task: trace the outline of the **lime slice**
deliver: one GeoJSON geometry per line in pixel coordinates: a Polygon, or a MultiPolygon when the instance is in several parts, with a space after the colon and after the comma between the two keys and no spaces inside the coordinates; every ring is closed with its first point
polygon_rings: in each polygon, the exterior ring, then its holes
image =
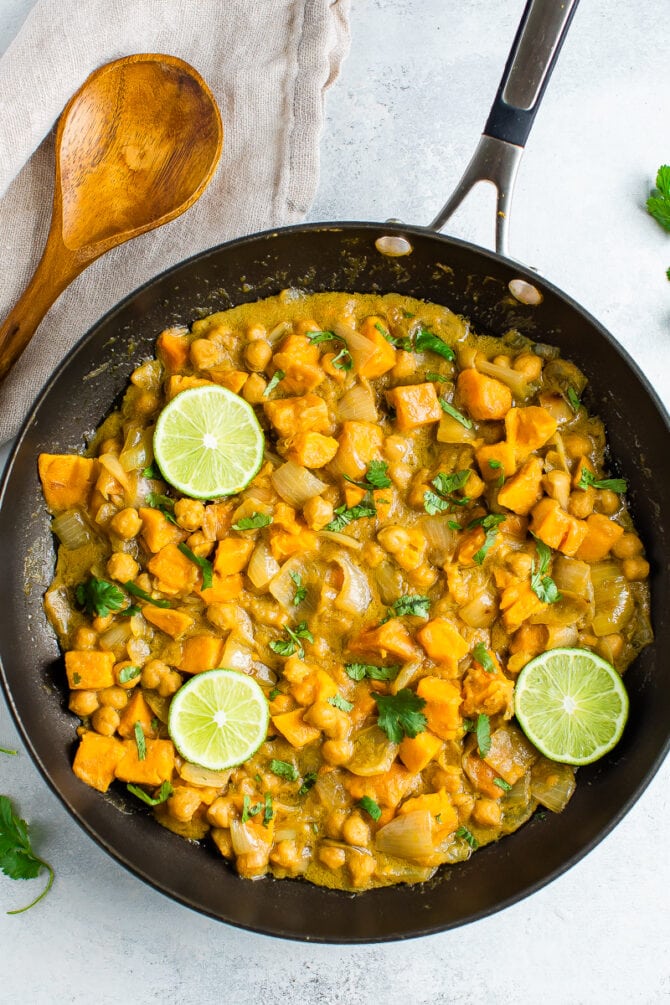
{"type": "Polygon", "coordinates": [[[168,732],[179,753],[190,762],[215,771],[239,765],[254,754],[266,737],[269,719],[268,703],[260,686],[249,676],[230,669],[217,669],[197,674],[177,691],[170,705],[168,720],[168,732]]]}
{"type": "Polygon", "coordinates": [[[166,481],[185,495],[195,498],[210,499],[237,493],[247,485],[260,468],[264,449],[264,435],[252,408],[244,399],[220,385],[204,385],[185,390],[174,397],[160,413],[156,426],[153,445],[155,458],[166,481]]]}
{"type": "Polygon", "coordinates": [[[627,719],[629,702],[621,677],[613,666],[588,650],[573,648],[556,648],[543,653],[531,660],[521,671],[515,687],[515,709],[517,720],[530,741],[549,759],[567,764],[582,765],[593,762],[611,750],[620,739],[627,719]]]}

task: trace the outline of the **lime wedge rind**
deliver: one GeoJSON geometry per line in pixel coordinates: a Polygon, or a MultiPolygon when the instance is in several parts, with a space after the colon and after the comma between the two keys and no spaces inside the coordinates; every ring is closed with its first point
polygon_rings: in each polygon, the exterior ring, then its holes
{"type": "Polygon", "coordinates": [[[589,764],[608,753],[621,738],[628,715],[628,697],[620,676],[614,667],[589,650],[561,648],[547,651],[534,658],[521,671],[515,689],[515,709],[517,720],[528,738],[545,757],[558,762],[575,765],[589,764]]]}
{"type": "Polygon", "coordinates": [[[269,707],[263,691],[253,678],[232,669],[218,669],[198,674],[180,688],[171,702],[168,719],[168,732],[178,752],[190,762],[212,770],[222,770],[242,764],[254,754],[266,738],[269,719],[269,707]],[[222,722],[215,721],[216,713],[222,713],[222,722]]]}

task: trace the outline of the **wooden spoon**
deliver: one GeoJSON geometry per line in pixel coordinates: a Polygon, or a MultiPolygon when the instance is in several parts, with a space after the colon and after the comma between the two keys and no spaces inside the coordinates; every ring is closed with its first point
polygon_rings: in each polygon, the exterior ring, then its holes
{"type": "Polygon", "coordinates": [[[50,306],[70,282],[89,264],[109,249],[178,217],[200,197],[213,175],[221,153],[223,130],[219,109],[209,88],[193,67],[176,57],[153,54],[137,54],[113,61],[94,71],[67,104],[59,120],[55,141],[56,163],[52,218],[45,249],[30,283],[0,329],[0,381],[4,378],[29,341],[50,306]]]}

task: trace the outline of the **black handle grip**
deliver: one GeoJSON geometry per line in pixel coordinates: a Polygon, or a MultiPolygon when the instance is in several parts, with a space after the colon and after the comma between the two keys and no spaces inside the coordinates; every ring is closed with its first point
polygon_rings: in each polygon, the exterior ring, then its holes
{"type": "Polygon", "coordinates": [[[511,49],[497,93],[484,129],[484,134],[521,147],[525,145],[538,109],[577,6],[579,0],[529,0],[525,9],[511,49]]]}

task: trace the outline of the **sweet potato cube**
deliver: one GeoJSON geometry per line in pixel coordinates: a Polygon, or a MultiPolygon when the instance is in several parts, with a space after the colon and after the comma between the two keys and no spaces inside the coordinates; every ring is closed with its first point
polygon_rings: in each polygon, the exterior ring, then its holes
{"type": "Polygon", "coordinates": [[[375,801],[380,807],[395,808],[407,794],[416,788],[419,781],[417,775],[409,771],[402,765],[394,762],[388,770],[382,774],[370,776],[357,776],[353,774],[344,775],[343,783],[346,789],[354,800],[359,800],[367,796],[375,801]]]}
{"type": "Polygon", "coordinates": [[[581,456],[576,463],[571,482],[573,488],[577,489],[581,488],[580,484],[584,470],[595,476],[595,469],[589,458],[585,456],[581,456]]]}
{"type": "Polygon", "coordinates": [[[587,524],[567,513],[556,500],[549,498],[543,498],[533,509],[530,530],[550,547],[560,551],[569,556],[573,556],[579,548],[587,533],[587,524]]]}
{"type": "Polygon", "coordinates": [[[575,555],[577,559],[588,562],[597,562],[605,558],[624,532],[624,528],[613,520],[602,514],[591,514],[586,519],[587,532],[575,555]]]}
{"type": "Polygon", "coordinates": [[[313,431],[327,433],[330,429],[330,422],[326,400],[312,393],[299,397],[292,397],[263,402],[263,407],[266,415],[280,437],[288,438],[300,432],[313,431]]]}
{"type": "Polygon", "coordinates": [[[543,460],[536,456],[531,456],[524,463],[518,472],[509,479],[500,489],[498,493],[498,502],[505,507],[518,515],[528,514],[541,497],[542,493],[543,460]]]}
{"type": "Polygon", "coordinates": [[[314,531],[304,528],[297,534],[292,534],[279,527],[272,526],[269,531],[271,552],[274,558],[279,561],[295,554],[314,550],[318,542],[318,536],[314,531]]]}
{"type": "Polygon", "coordinates": [[[387,392],[387,399],[389,403],[396,411],[395,425],[399,431],[407,431],[441,421],[442,411],[436,391],[433,383],[424,383],[395,387],[387,392]]]}
{"type": "Polygon", "coordinates": [[[120,720],[117,732],[124,738],[133,738],[135,724],[139,722],[146,737],[153,734],[152,722],[154,714],[145,699],[141,691],[137,689],[127,704],[120,713],[120,720]]]}
{"type": "Polygon", "coordinates": [[[183,390],[201,386],[211,385],[213,381],[201,378],[191,375],[183,375],[177,374],[169,377],[167,382],[166,395],[168,401],[172,399],[183,390]]]}
{"type": "Polygon", "coordinates": [[[365,629],[353,640],[349,644],[349,649],[353,653],[378,656],[383,660],[389,657],[398,657],[403,660],[413,659],[417,654],[417,649],[405,625],[398,619],[393,618],[377,627],[365,629]]]}
{"type": "Polygon", "coordinates": [[[38,469],[45,501],[50,511],[56,513],[75,507],[85,508],[87,504],[98,475],[99,465],[97,460],[76,455],[60,455],[40,454],[38,460],[38,469]]]}
{"type": "Polygon", "coordinates": [[[315,389],[325,378],[325,373],[320,364],[320,351],[318,345],[314,345],[305,334],[291,334],[284,340],[279,349],[275,354],[272,361],[275,369],[283,371],[284,375],[281,386],[286,391],[300,394],[315,389]]]}
{"type": "Polygon", "coordinates": [[[287,459],[308,468],[321,468],[330,462],[337,452],[339,444],[335,438],[311,431],[299,433],[290,441],[290,448],[286,455],[287,459]]]}
{"type": "Polygon", "coordinates": [[[424,730],[415,737],[404,737],[399,746],[399,757],[408,770],[415,773],[422,772],[443,746],[443,741],[428,730],[424,730]]]}
{"type": "Polygon", "coordinates": [[[517,460],[523,460],[546,443],[555,433],[557,426],[557,420],[544,408],[540,406],[529,406],[510,409],[505,418],[506,436],[509,443],[514,449],[517,460]]]}
{"type": "Polygon", "coordinates": [[[73,772],[84,783],[101,792],[106,792],[114,779],[116,768],[124,752],[122,742],[116,738],[104,736],[92,731],[88,731],[83,734],[73,762],[73,772]]]}
{"type": "Polygon", "coordinates": [[[194,623],[194,619],[191,615],[179,610],[161,608],[148,604],[143,607],[142,612],[147,621],[175,639],[183,635],[194,623]]]}
{"type": "Polygon", "coordinates": [[[219,667],[224,646],[223,639],[210,633],[188,637],[182,644],[182,650],[179,669],[190,674],[194,674],[219,667]]]}
{"type": "Polygon", "coordinates": [[[468,644],[450,621],[443,617],[437,617],[426,623],[417,633],[417,638],[430,658],[437,663],[443,663],[455,668],[459,660],[463,658],[469,650],[468,644]]]}
{"type": "Polygon", "coordinates": [[[434,835],[441,839],[456,830],[459,825],[458,813],[445,789],[441,789],[437,792],[424,794],[408,799],[399,807],[398,814],[402,815],[420,810],[429,810],[432,819],[434,835]]]}
{"type": "Polygon", "coordinates": [[[208,371],[211,379],[216,383],[239,395],[249,376],[248,372],[244,371],[216,368],[208,371]]]}
{"type": "Polygon", "coordinates": [[[230,600],[237,598],[243,589],[243,579],[242,575],[238,573],[227,576],[223,576],[214,571],[212,579],[212,586],[202,590],[197,591],[202,600],[207,604],[223,603],[230,600]]]}
{"type": "Polygon", "coordinates": [[[394,367],[396,360],[396,349],[383,334],[381,329],[385,330],[386,326],[382,318],[371,316],[364,319],[359,328],[360,333],[372,342],[376,346],[374,354],[367,359],[357,369],[359,376],[369,379],[374,379],[383,375],[394,367]]]}
{"type": "Polygon", "coordinates": [[[338,438],[339,447],[335,458],[334,465],[341,474],[359,480],[365,476],[370,461],[377,458],[383,441],[383,432],[377,424],[366,421],[350,420],[343,423],[341,432],[338,438]]]}
{"type": "Polygon", "coordinates": [[[476,450],[475,454],[482,478],[486,481],[496,481],[501,475],[507,479],[516,471],[516,462],[514,449],[511,444],[504,440],[497,443],[485,445],[476,450]]]}
{"type": "Polygon", "coordinates": [[[538,598],[531,588],[529,581],[517,581],[511,583],[503,589],[500,601],[500,608],[505,629],[511,634],[515,632],[530,616],[537,613],[545,608],[546,604],[538,598]]]}
{"type": "Polygon", "coordinates": [[[122,741],[122,756],[117,765],[115,771],[116,776],[119,780],[136,784],[159,785],[164,781],[170,780],[174,769],[175,753],[173,743],[169,740],[151,739],[145,738],[146,756],[140,760],[136,739],[130,739],[122,741]]]}
{"type": "Polygon", "coordinates": [[[422,710],[427,720],[428,729],[442,739],[447,740],[454,739],[462,734],[462,721],[460,712],[461,698],[461,693],[459,688],[443,678],[428,676],[421,679],[417,688],[417,694],[426,700],[426,704],[422,710]]]}
{"type": "Polygon", "coordinates": [[[70,689],[75,690],[97,690],[111,686],[115,684],[113,669],[115,658],[113,652],[94,650],[73,650],[65,652],[65,662],[66,672],[70,689]]]}
{"type": "Polygon", "coordinates": [[[461,714],[466,717],[474,717],[481,713],[491,716],[503,712],[506,719],[512,715],[514,683],[499,671],[492,673],[486,671],[478,664],[474,663],[462,681],[462,692],[463,702],[461,708],[461,714]]]}
{"type": "Polygon", "coordinates": [[[158,337],[156,343],[156,354],[168,374],[173,374],[186,368],[189,360],[190,341],[185,329],[181,328],[165,329],[158,337]]]}
{"type": "Polygon", "coordinates": [[[243,538],[226,538],[218,543],[213,564],[214,571],[223,576],[227,576],[244,571],[254,548],[254,542],[243,538]]]}
{"type": "Polygon", "coordinates": [[[300,708],[292,711],[273,716],[271,720],[274,726],[293,747],[300,748],[317,739],[321,736],[321,731],[315,727],[305,722],[303,718],[304,709],[300,708]]]}
{"type": "Polygon", "coordinates": [[[195,563],[179,550],[176,544],[167,544],[147,562],[147,570],[157,579],[157,588],[163,592],[171,594],[188,594],[198,585],[201,575],[199,568],[195,563]]]}
{"type": "Polygon", "coordinates": [[[156,553],[169,544],[177,544],[184,540],[186,535],[180,528],[169,521],[160,510],[148,507],[140,507],[138,512],[142,522],[141,536],[148,550],[156,553]]]}
{"type": "Polygon", "coordinates": [[[470,368],[461,371],[458,376],[456,386],[457,395],[460,401],[471,417],[478,420],[499,420],[504,418],[512,405],[512,395],[510,389],[500,381],[480,373],[475,369],[470,368]]]}

